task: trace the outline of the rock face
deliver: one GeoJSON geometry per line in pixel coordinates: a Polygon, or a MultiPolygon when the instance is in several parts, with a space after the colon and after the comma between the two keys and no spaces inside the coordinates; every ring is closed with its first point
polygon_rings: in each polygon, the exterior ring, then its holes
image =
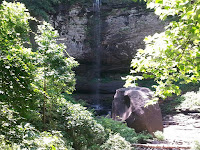
{"type": "MultiPolygon", "coordinates": [[[[163,31],[164,23],[152,12],[146,10],[146,9],[139,6],[134,3],[130,3],[127,7],[127,5],[107,5],[110,3],[105,3],[107,4],[102,4],[101,15],[101,41],[102,47],[101,52],[102,58],[101,56],[102,71],[118,71],[123,69],[129,67],[131,59],[135,56],[136,50],[140,48],[144,48],[144,44],[143,40],[145,36],[152,35],[157,32],[163,31]]],[[[63,4],[58,10],[57,14],[51,16],[50,21],[55,28],[55,29],[59,31],[60,36],[57,40],[61,43],[64,43],[67,47],[67,52],[72,56],[76,58],[82,64],[91,63],[95,62],[95,51],[93,50],[94,38],[94,22],[93,18],[94,14],[92,7],[87,8],[79,5],[74,5],[69,7],[63,4]]]]}
{"type": "Polygon", "coordinates": [[[140,9],[136,7],[132,7],[134,8],[118,9],[112,9],[109,13],[109,14],[105,19],[105,27],[103,39],[102,43],[104,48],[103,49],[103,63],[115,66],[117,65],[122,67],[122,64],[126,65],[130,63],[130,62],[133,58],[135,54],[137,49],[142,48],[144,48],[144,44],[143,40],[145,36],[152,35],[157,32],[161,32],[163,29],[164,23],[160,21],[156,15],[152,12],[148,12],[143,9],[140,9]]]}
{"type": "MultiPolygon", "coordinates": [[[[115,90],[122,87],[121,76],[125,76],[129,73],[130,67],[130,63],[138,48],[144,48],[144,44],[143,40],[145,36],[152,35],[157,32],[163,31],[165,24],[152,12],[129,0],[130,2],[118,0],[102,0],[102,5],[100,14],[101,24],[101,33],[100,42],[101,46],[99,71],[100,73],[100,101],[106,100],[101,98],[106,94],[110,95],[115,93],[115,90]],[[101,82],[106,79],[109,78],[109,82],[101,82]]],[[[95,90],[95,81],[98,79],[95,75],[95,66],[96,58],[94,45],[95,33],[95,24],[94,13],[91,5],[85,6],[79,4],[73,5],[63,4],[58,7],[57,11],[54,15],[50,16],[50,21],[54,28],[59,31],[60,36],[58,39],[58,43],[64,43],[67,47],[67,53],[75,58],[80,64],[80,66],[76,68],[77,82],[76,92],[79,94],[88,94],[83,99],[87,96],[88,102],[92,101],[91,93],[95,90]]],[[[110,108],[113,97],[111,95],[110,100],[110,108]]]]}
{"type": "Polygon", "coordinates": [[[112,117],[115,121],[116,120],[126,121],[128,126],[135,129],[136,132],[147,131],[151,134],[156,131],[159,130],[159,131],[163,131],[163,127],[161,111],[158,103],[145,107],[145,104],[152,98],[153,94],[148,88],[138,87],[134,87],[136,88],[123,88],[116,90],[116,93],[114,97],[112,108],[112,117]]]}
{"type": "Polygon", "coordinates": [[[67,53],[79,60],[83,59],[87,59],[87,53],[91,52],[91,49],[89,45],[87,44],[86,43],[87,25],[88,21],[87,16],[87,12],[82,7],[78,5],[74,5],[69,8],[67,6],[63,5],[63,6],[59,8],[57,14],[50,16],[50,21],[54,28],[59,31],[59,33],[60,37],[56,40],[58,40],[58,43],[64,43],[67,47],[67,53]]]}

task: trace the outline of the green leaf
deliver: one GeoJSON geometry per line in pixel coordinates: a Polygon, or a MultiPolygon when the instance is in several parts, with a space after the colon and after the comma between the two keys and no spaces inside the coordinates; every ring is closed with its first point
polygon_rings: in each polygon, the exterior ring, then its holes
{"type": "Polygon", "coordinates": [[[155,0],[155,3],[163,4],[163,0],[155,0]]]}

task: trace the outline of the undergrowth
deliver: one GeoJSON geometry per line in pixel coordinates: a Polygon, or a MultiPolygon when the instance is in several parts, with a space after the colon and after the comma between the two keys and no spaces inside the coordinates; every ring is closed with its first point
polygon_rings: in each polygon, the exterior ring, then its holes
{"type": "Polygon", "coordinates": [[[127,125],[123,122],[116,121],[111,119],[112,118],[108,118],[100,117],[102,118],[98,118],[97,120],[105,129],[105,133],[106,131],[107,136],[111,133],[117,134],[117,133],[121,135],[124,138],[131,143],[142,143],[146,141],[148,139],[152,139],[152,136],[151,135],[144,132],[142,133],[136,133],[134,129],[132,128],[127,127],[127,125]]]}
{"type": "Polygon", "coordinates": [[[193,91],[189,92],[188,92],[174,99],[164,102],[161,106],[162,111],[164,114],[180,112],[200,112],[200,90],[196,92],[193,91]]]}

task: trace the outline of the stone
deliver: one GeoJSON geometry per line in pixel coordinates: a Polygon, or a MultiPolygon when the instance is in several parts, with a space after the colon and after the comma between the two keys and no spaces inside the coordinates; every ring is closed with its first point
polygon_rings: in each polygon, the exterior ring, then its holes
{"type": "MultiPolygon", "coordinates": [[[[100,77],[103,78],[108,75],[111,76],[118,74],[119,78],[117,80],[121,79],[120,76],[124,76],[124,74],[128,74],[130,69],[130,63],[135,54],[137,49],[144,48],[144,44],[143,40],[145,36],[152,35],[157,32],[162,32],[166,23],[162,22],[153,12],[145,9],[135,4],[130,0],[131,4],[124,0],[124,3],[113,1],[102,2],[101,15],[101,50],[99,53],[99,57],[96,57],[96,50],[94,45],[95,41],[95,28],[94,13],[92,5],[79,5],[79,3],[71,5],[65,4],[60,4],[56,13],[49,16],[49,21],[57,31],[58,30],[60,37],[57,38],[58,43],[62,43],[66,45],[66,56],[68,54],[76,59],[81,64],[75,69],[77,77],[86,78],[86,82],[78,79],[76,91],[78,93],[86,92],[88,94],[92,94],[95,88],[94,82],[96,79],[95,73],[97,69],[95,63],[97,62],[95,58],[100,58],[100,77]]],[[[115,93],[115,90],[122,87],[122,83],[107,82],[107,83],[100,83],[100,94],[106,94],[110,95],[115,93]]],[[[110,100],[114,99],[111,95],[110,100]]]]}
{"type": "Polygon", "coordinates": [[[151,100],[153,96],[153,92],[150,89],[142,87],[134,87],[130,88],[121,88],[117,90],[116,91],[112,105],[112,118],[115,120],[121,121],[125,121],[129,127],[134,128],[136,132],[140,132],[145,131],[153,135],[154,132],[159,131],[163,131],[162,114],[158,103],[145,107],[146,103],[147,103],[151,100]]]}
{"type": "Polygon", "coordinates": [[[91,53],[91,49],[90,46],[87,45],[85,41],[87,41],[87,34],[86,30],[88,25],[87,13],[86,10],[82,11],[82,7],[81,7],[78,5],[72,5],[70,8],[66,9],[62,10],[64,9],[58,10],[59,11],[55,14],[50,16],[49,18],[50,22],[56,30],[58,30],[60,36],[57,40],[58,43],[62,43],[66,45],[67,48],[66,53],[70,54],[69,55],[74,57],[79,60],[85,60],[93,58],[91,57],[88,58],[88,53],[91,53]]]}
{"type": "Polygon", "coordinates": [[[162,22],[153,12],[148,12],[144,10],[135,8],[131,8],[133,9],[114,9],[110,11],[108,15],[103,22],[105,27],[103,31],[104,34],[102,42],[103,52],[102,62],[107,65],[113,65],[113,64],[121,66],[124,64],[129,65],[131,61],[135,55],[137,49],[144,48],[144,44],[143,39],[144,41],[145,36],[152,35],[158,32],[158,33],[163,31],[164,27],[167,23],[162,22]]]}
{"type": "MultiPolygon", "coordinates": [[[[102,46],[101,53],[101,64],[105,69],[107,65],[110,68],[120,68],[115,71],[120,71],[120,70],[130,66],[130,63],[135,54],[137,49],[144,48],[144,44],[143,40],[145,36],[152,35],[157,32],[162,32],[166,23],[162,22],[154,13],[144,9],[139,8],[138,6],[133,3],[127,3],[127,2],[122,5],[119,3],[115,4],[110,2],[102,4],[101,15],[102,34],[101,41],[102,46]],[[109,6],[109,9],[104,9],[104,5],[109,6]]],[[[92,19],[94,15],[91,8],[84,7],[77,4],[69,7],[62,3],[62,7],[53,15],[49,19],[54,28],[59,31],[60,37],[57,39],[59,43],[64,43],[67,47],[67,53],[72,56],[76,58],[80,62],[86,62],[93,63],[95,58],[93,46],[94,41],[93,40],[95,35],[92,35],[94,26],[92,19]]]]}

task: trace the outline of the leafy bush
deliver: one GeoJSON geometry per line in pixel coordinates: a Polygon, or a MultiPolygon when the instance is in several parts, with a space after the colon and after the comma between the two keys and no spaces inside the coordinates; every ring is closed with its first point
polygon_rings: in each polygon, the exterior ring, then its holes
{"type": "MultiPolygon", "coordinates": [[[[43,1],[39,0],[33,0],[35,1],[29,0],[18,0],[22,3],[24,3],[31,13],[31,15],[38,17],[40,16],[44,18],[45,20],[49,20],[48,19],[49,14],[53,14],[56,13],[57,8],[60,3],[67,4],[68,6],[74,4],[78,3],[84,5],[91,5],[93,1],[91,0],[41,0],[43,1]]],[[[8,2],[13,2],[13,0],[5,0],[8,2]]]]}
{"type": "Polygon", "coordinates": [[[17,112],[14,111],[13,108],[1,102],[0,103],[0,133],[1,137],[5,137],[5,140],[8,141],[18,142],[22,141],[23,137],[21,135],[20,131],[21,131],[18,125],[19,123],[17,122],[21,119],[22,119],[17,112]]]}
{"type": "Polygon", "coordinates": [[[110,133],[114,133],[115,134],[119,133],[124,139],[125,137],[125,140],[130,142],[131,143],[135,143],[142,142],[148,139],[152,138],[152,136],[148,134],[142,133],[137,134],[134,130],[134,129],[127,127],[127,125],[125,123],[117,121],[115,121],[109,118],[102,118],[104,117],[97,119],[100,124],[102,124],[105,129],[105,130],[107,134],[108,137],[110,133]]]}
{"type": "Polygon", "coordinates": [[[200,98],[199,100],[200,95],[200,91],[194,92],[193,90],[192,92],[188,92],[184,94],[183,95],[176,98],[174,100],[168,101],[167,102],[162,104],[161,106],[162,112],[166,114],[169,113],[181,111],[196,111],[200,112],[200,98]]]}
{"type": "Polygon", "coordinates": [[[31,19],[30,14],[26,10],[25,6],[19,3],[7,3],[4,1],[0,6],[0,27],[1,25],[0,32],[0,86],[0,99],[8,104],[12,104],[14,108],[18,110],[18,112],[25,114],[31,109],[35,108],[34,102],[35,95],[37,95],[32,86],[33,81],[35,76],[35,72],[36,68],[34,64],[35,62],[36,53],[32,52],[31,53],[31,49],[24,48],[24,44],[28,42],[28,38],[30,30],[28,20],[31,19]]]}
{"type": "Polygon", "coordinates": [[[0,116],[1,114],[0,123],[0,149],[23,149],[23,148],[27,149],[34,148],[32,149],[47,148],[61,148],[66,149],[67,147],[70,148],[70,146],[65,147],[67,146],[65,145],[70,145],[70,143],[66,141],[63,140],[63,137],[61,133],[57,131],[52,131],[52,133],[47,132],[43,132],[41,133],[28,123],[22,122],[20,122],[24,120],[19,115],[19,114],[10,107],[9,106],[2,103],[0,103],[0,116]]]}
{"type": "Polygon", "coordinates": [[[86,110],[87,109],[79,104],[73,104],[70,102],[65,101],[65,99],[62,101],[64,102],[62,106],[60,108],[61,117],[60,123],[64,125],[62,130],[66,132],[65,137],[70,140],[73,144],[73,148],[78,149],[89,149],[95,145],[97,145],[94,147],[100,147],[100,146],[105,140],[105,132],[103,126],[98,123],[97,122],[94,118],[92,113],[86,110]]]}
{"type": "Polygon", "coordinates": [[[176,107],[176,110],[187,111],[185,110],[192,111],[199,111],[200,113],[200,91],[196,92],[188,92],[177,99],[177,100],[181,102],[179,106],[176,107]]]}
{"type": "Polygon", "coordinates": [[[164,133],[160,131],[156,131],[155,133],[154,131],[154,136],[155,136],[157,140],[162,141],[165,139],[163,134],[164,133]]]}
{"type": "Polygon", "coordinates": [[[104,150],[131,150],[131,144],[128,142],[122,137],[118,134],[110,134],[109,139],[100,147],[104,150]]]}
{"type": "Polygon", "coordinates": [[[62,134],[59,133],[59,132],[51,134],[52,133],[46,132],[41,132],[43,133],[35,132],[31,132],[35,134],[30,135],[30,133],[28,134],[29,133],[24,134],[24,139],[19,143],[14,143],[5,139],[5,137],[1,135],[0,138],[0,149],[13,150],[17,150],[22,149],[26,150],[31,149],[35,150],[40,149],[50,149],[54,150],[58,149],[69,150],[73,150],[73,148],[67,144],[70,144],[68,143],[62,139],[62,134]]]}
{"type": "Polygon", "coordinates": [[[35,148],[40,149],[53,149],[57,150],[55,149],[71,150],[74,149],[70,146],[69,145],[70,143],[65,140],[63,140],[63,137],[61,133],[57,131],[55,131],[51,133],[47,132],[43,132],[39,134],[39,135],[32,138],[32,140],[27,140],[29,141],[24,140],[23,142],[25,143],[26,142],[25,146],[22,147],[24,148],[31,149],[29,148],[37,149],[35,148]]]}

